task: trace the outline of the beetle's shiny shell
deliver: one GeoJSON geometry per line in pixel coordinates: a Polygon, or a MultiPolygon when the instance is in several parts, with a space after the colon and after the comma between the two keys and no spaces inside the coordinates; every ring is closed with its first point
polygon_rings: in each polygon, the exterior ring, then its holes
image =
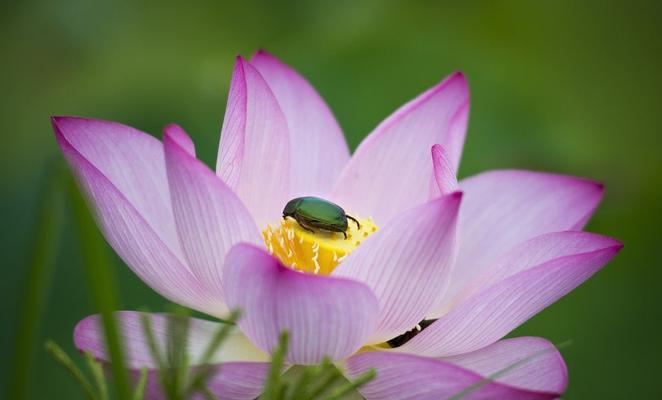
{"type": "Polygon", "coordinates": [[[347,230],[348,222],[345,212],[341,207],[327,200],[316,197],[309,196],[307,197],[301,197],[290,200],[286,205],[283,211],[283,217],[294,217],[299,223],[309,228],[317,228],[337,232],[343,232],[347,230]]]}

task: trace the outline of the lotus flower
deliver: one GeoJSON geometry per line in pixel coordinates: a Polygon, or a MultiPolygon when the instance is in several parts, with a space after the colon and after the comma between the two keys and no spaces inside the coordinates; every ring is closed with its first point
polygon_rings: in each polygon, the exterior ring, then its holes
{"type": "MultiPolygon", "coordinates": [[[[167,299],[215,317],[225,317],[231,308],[243,311],[238,327],[215,360],[222,366],[208,384],[223,399],[252,399],[260,393],[268,366],[267,360],[282,330],[290,331],[289,365],[319,363],[326,356],[340,365],[349,378],[375,367],[378,376],[360,391],[368,399],[446,399],[513,363],[532,358],[515,370],[487,382],[465,398],[545,399],[558,397],[568,385],[564,361],[551,343],[539,337],[501,338],[593,275],[617,253],[622,245],[614,239],[581,231],[602,198],[603,185],[587,179],[521,170],[493,170],[457,182],[456,175],[467,127],[470,96],[464,75],[456,72],[400,108],[376,127],[351,156],[340,128],[324,101],[303,77],[263,50],[248,61],[238,57],[233,73],[215,172],[196,158],[194,144],[179,125],[166,126],[163,141],[119,123],[73,117],[53,117],[56,138],[91,205],[106,240],[140,278],[167,299]],[[360,221],[361,229],[350,224],[348,239],[337,233],[306,231],[293,220],[280,218],[287,200],[309,194],[335,202],[360,221]]],[[[136,312],[119,312],[130,368],[155,368],[136,312]]],[[[75,326],[76,347],[108,361],[97,316],[90,316],[75,326]]],[[[188,349],[194,368],[217,322],[193,320],[188,349]]],[[[151,319],[159,341],[167,342],[165,316],[153,313],[151,319]]]]}

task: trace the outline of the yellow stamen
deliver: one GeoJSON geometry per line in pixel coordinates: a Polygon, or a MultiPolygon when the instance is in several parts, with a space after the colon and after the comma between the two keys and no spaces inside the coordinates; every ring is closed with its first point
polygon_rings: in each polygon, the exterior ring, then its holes
{"type": "Polygon", "coordinates": [[[371,219],[357,218],[361,226],[360,231],[351,219],[347,231],[347,239],[340,233],[317,230],[313,233],[305,230],[291,217],[281,221],[277,227],[268,226],[262,232],[265,243],[270,253],[279,258],[281,262],[290,267],[304,272],[327,275],[352,251],[358,247],[362,241],[378,229],[371,219]]]}

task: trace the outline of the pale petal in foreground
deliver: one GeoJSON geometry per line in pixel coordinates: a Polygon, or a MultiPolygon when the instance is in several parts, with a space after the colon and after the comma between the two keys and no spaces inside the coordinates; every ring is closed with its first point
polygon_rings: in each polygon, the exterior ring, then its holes
{"type": "Polygon", "coordinates": [[[376,371],[376,378],[360,389],[361,394],[369,400],[384,400],[388,399],[409,400],[465,399],[480,400],[506,399],[511,400],[537,400],[558,398],[567,385],[567,370],[560,355],[553,345],[543,339],[535,338],[517,338],[498,342],[483,349],[454,358],[436,359],[420,356],[382,351],[362,353],[351,357],[347,363],[347,374],[353,379],[373,367],[376,371]],[[514,367],[499,375],[492,376],[508,367],[514,367]]]}
{"type": "Polygon", "coordinates": [[[223,283],[228,307],[241,309],[244,315],[237,324],[256,346],[266,352],[271,352],[277,344],[281,331],[287,330],[290,336],[288,361],[297,364],[313,364],[321,362],[326,357],[337,360],[352,354],[362,345],[373,330],[378,316],[378,302],[371,290],[362,283],[348,279],[300,273],[284,266],[275,258],[262,249],[248,244],[241,244],[234,247],[226,258],[227,264],[223,283]]]}
{"type": "MultiPolygon", "coordinates": [[[[239,400],[255,399],[261,393],[269,366],[268,356],[257,349],[236,328],[210,360],[217,369],[207,383],[210,390],[224,399],[239,400]]],[[[142,367],[149,370],[146,392],[149,399],[163,399],[157,374],[158,365],[153,358],[149,347],[141,317],[148,316],[158,347],[164,353],[169,346],[170,334],[168,327],[168,316],[164,314],[145,314],[137,312],[124,311],[114,314],[118,320],[128,365],[136,379],[142,367]]],[[[74,341],[77,348],[84,352],[89,352],[97,359],[105,362],[109,361],[105,346],[104,334],[100,317],[95,315],[86,318],[78,323],[74,332],[74,341]]],[[[219,328],[219,323],[191,318],[186,349],[191,365],[191,373],[194,374],[200,363],[207,346],[219,328]]]]}

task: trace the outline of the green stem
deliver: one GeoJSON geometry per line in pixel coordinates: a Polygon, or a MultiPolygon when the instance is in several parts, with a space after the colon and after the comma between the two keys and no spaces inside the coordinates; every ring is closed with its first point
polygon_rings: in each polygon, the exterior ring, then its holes
{"type": "Polygon", "coordinates": [[[140,372],[140,376],[137,384],[134,390],[133,400],[143,400],[144,398],[144,394],[147,380],[148,370],[146,367],[143,367],[140,372]]]}
{"type": "Polygon", "coordinates": [[[211,341],[208,343],[206,348],[200,361],[200,365],[188,383],[188,386],[185,392],[186,398],[190,397],[197,391],[202,391],[206,386],[206,382],[213,374],[217,372],[218,366],[211,364],[212,359],[232,329],[239,316],[239,312],[235,310],[231,314],[228,320],[228,323],[223,323],[215,333],[211,341]]]}
{"type": "Polygon", "coordinates": [[[207,345],[201,361],[202,364],[209,364],[216,353],[220,346],[228,335],[238,319],[241,313],[237,310],[233,310],[228,318],[218,330],[217,330],[212,339],[207,345]]]}
{"type": "Polygon", "coordinates": [[[302,399],[305,395],[309,389],[311,382],[315,381],[322,374],[326,368],[324,364],[315,365],[304,367],[302,372],[297,381],[291,386],[291,390],[288,394],[286,398],[289,399],[302,399]]]}
{"type": "Polygon", "coordinates": [[[60,163],[49,163],[47,175],[34,235],[35,239],[30,249],[30,259],[26,268],[27,273],[21,310],[19,312],[15,335],[15,346],[10,373],[7,398],[19,400],[26,398],[28,383],[34,360],[35,337],[39,330],[39,322],[44,306],[45,300],[50,290],[54,268],[54,261],[61,232],[63,211],[63,200],[62,185],[63,168],[60,163]]]}
{"type": "Polygon", "coordinates": [[[107,400],[109,399],[105,376],[104,375],[103,368],[100,362],[99,363],[89,351],[84,354],[89,370],[93,377],[99,396],[100,400],[107,400]]]}
{"type": "Polygon", "coordinates": [[[373,368],[364,373],[355,380],[348,383],[340,386],[334,389],[324,400],[338,400],[343,398],[343,397],[351,392],[353,392],[367,383],[371,380],[375,378],[376,372],[373,368]]]}
{"type": "Polygon", "coordinates": [[[82,250],[84,267],[93,301],[100,312],[106,341],[106,347],[110,356],[111,368],[117,394],[120,399],[131,399],[131,393],[127,371],[125,367],[125,359],[120,335],[118,333],[117,324],[113,312],[118,309],[117,295],[115,279],[106,252],[106,245],[101,237],[81,195],[72,183],[70,192],[82,250]]]}
{"type": "Polygon", "coordinates": [[[330,388],[335,381],[341,377],[337,370],[333,365],[329,363],[324,363],[325,376],[320,376],[320,380],[313,390],[301,399],[312,400],[317,399],[326,391],[330,388]]]}
{"type": "Polygon", "coordinates": [[[188,344],[188,334],[190,325],[190,321],[189,317],[183,314],[172,314],[167,316],[167,328],[166,355],[168,376],[168,380],[170,384],[171,393],[170,400],[182,399],[185,381],[188,374],[188,366],[189,362],[187,354],[188,344]]]}
{"type": "Polygon", "coordinates": [[[266,398],[270,400],[276,400],[281,398],[281,388],[282,387],[281,376],[283,366],[288,350],[289,335],[287,331],[283,331],[280,336],[278,346],[274,349],[266,382],[264,392],[266,398]]]}
{"type": "Polygon", "coordinates": [[[97,397],[91,384],[82,372],[65,352],[53,341],[49,340],[45,346],[49,354],[68,371],[73,378],[79,383],[88,399],[92,400],[96,400],[97,397]]]}

